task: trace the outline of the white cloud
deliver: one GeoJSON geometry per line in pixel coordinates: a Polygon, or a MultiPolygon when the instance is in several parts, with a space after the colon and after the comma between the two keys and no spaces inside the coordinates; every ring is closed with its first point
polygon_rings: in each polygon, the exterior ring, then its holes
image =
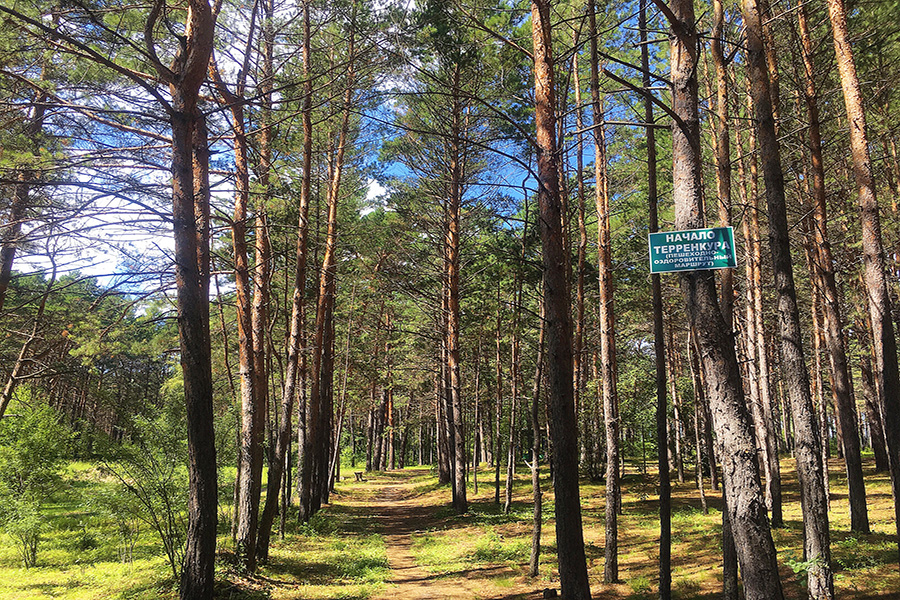
{"type": "Polygon", "coordinates": [[[382,185],[377,179],[371,178],[367,180],[367,189],[364,206],[360,210],[360,216],[366,216],[380,207],[384,207],[386,203],[385,201],[388,194],[389,190],[382,185]]]}

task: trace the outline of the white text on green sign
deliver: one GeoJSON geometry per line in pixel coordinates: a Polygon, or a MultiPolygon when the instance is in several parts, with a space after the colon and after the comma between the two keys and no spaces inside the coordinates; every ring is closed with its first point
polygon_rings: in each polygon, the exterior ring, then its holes
{"type": "Polygon", "coordinates": [[[711,228],[654,233],[648,234],[651,273],[657,273],[728,268],[736,268],[736,260],[733,231],[732,227],[711,228]]]}

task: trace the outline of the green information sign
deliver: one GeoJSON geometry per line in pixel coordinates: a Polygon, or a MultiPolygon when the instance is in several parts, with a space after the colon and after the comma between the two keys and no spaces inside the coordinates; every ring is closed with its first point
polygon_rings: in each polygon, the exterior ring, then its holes
{"type": "Polygon", "coordinates": [[[651,273],[658,273],[726,268],[737,267],[733,231],[732,227],[714,228],[654,233],[648,234],[651,273]]]}

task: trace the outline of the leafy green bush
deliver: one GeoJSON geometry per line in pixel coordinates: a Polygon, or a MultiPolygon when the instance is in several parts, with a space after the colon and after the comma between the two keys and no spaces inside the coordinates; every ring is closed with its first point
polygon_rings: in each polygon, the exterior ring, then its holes
{"type": "Polygon", "coordinates": [[[851,570],[871,568],[886,562],[886,555],[890,555],[890,544],[879,542],[868,541],[864,538],[851,535],[843,539],[834,541],[832,547],[834,561],[844,570],[851,570]]]}
{"type": "Polygon", "coordinates": [[[41,533],[44,523],[40,513],[40,508],[37,502],[27,499],[9,499],[10,504],[4,507],[4,529],[16,542],[17,549],[25,568],[30,568],[36,566],[37,552],[41,533]]]}
{"type": "Polygon", "coordinates": [[[127,559],[137,534],[137,528],[133,521],[135,517],[155,531],[162,544],[174,579],[179,580],[184,554],[184,548],[187,525],[188,485],[186,444],[182,429],[183,419],[173,406],[153,419],[138,419],[135,424],[137,433],[135,442],[110,447],[106,453],[111,457],[103,462],[102,470],[116,479],[119,484],[118,495],[124,500],[116,511],[116,518],[120,528],[123,561],[127,559]]]}
{"type": "Polygon", "coordinates": [[[68,431],[60,424],[53,410],[45,406],[30,406],[21,402],[0,421],[0,525],[16,542],[18,551],[26,568],[30,568],[36,564],[40,536],[44,523],[41,511],[43,503],[58,489],[61,481],[59,473],[69,435],[68,431]]]}

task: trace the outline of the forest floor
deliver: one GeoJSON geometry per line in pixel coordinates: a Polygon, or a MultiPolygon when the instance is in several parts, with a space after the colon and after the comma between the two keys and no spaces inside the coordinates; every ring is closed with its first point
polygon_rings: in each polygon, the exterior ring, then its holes
{"type": "MultiPolygon", "coordinates": [[[[467,599],[528,600],[542,598],[544,589],[560,590],[555,562],[555,536],[549,477],[541,479],[545,493],[540,576],[531,579],[527,574],[532,518],[531,490],[529,474],[519,471],[514,489],[512,510],[506,515],[494,501],[493,473],[480,469],[478,492],[469,484],[470,511],[457,516],[450,507],[449,486],[441,486],[428,468],[416,468],[366,475],[366,481],[356,482],[352,476],[342,482],[321,517],[329,534],[376,536],[381,544],[382,581],[362,586],[337,578],[321,588],[269,578],[266,597],[276,600],[299,598],[370,598],[374,600],[467,599]]],[[[604,495],[603,484],[583,482],[582,491],[586,550],[593,597],[599,600],[655,600],[658,583],[658,525],[655,477],[632,466],[623,481],[623,514],[619,518],[620,583],[603,585],[604,495]]],[[[877,600],[900,599],[900,585],[890,489],[886,476],[866,470],[871,534],[850,534],[845,478],[841,463],[835,459],[831,465],[831,530],[837,597],[850,600],[877,600]]],[[[721,496],[707,487],[708,512],[704,512],[695,483],[689,479],[684,483],[673,482],[673,598],[711,600],[721,594],[721,496]]],[[[802,554],[802,527],[796,478],[790,459],[783,461],[784,527],[773,531],[781,565],[786,599],[805,599],[802,554]]],[[[297,544],[289,538],[275,549],[275,556],[297,544]]]]}
{"type": "MultiPolygon", "coordinates": [[[[308,524],[298,524],[293,513],[283,537],[274,534],[269,563],[253,576],[243,575],[233,567],[228,503],[221,505],[217,600],[505,600],[542,598],[545,588],[559,591],[551,484],[545,472],[541,474],[544,493],[540,574],[534,579],[527,575],[532,526],[531,475],[520,468],[515,479],[512,508],[507,515],[494,500],[494,472],[481,465],[476,493],[474,477],[468,484],[469,512],[458,516],[451,507],[449,486],[439,484],[435,473],[424,467],[368,474],[359,482],[347,466],[331,500],[308,524]]],[[[36,567],[23,569],[10,535],[0,535],[0,600],[175,600],[178,588],[152,529],[142,526],[126,561],[122,561],[120,525],[103,507],[103,498],[115,500],[109,479],[88,463],[71,464],[65,475],[66,487],[49,502],[36,567]]],[[[630,463],[623,481],[623,514],[619,516],[619,580],[617,584],[603,584],[605,489],[601,482],[581,481],[585,546],[594,600],[649,600],[657,598],[659,521],[655,473],[630,463]]],[[[837,598],[844,600],[900,600],[900,577],[890,485],[886,475],[874,472],[869,458],[864,464],[871,534],[850,533],[846,481],[841,460],[832,459],[830,469],[832,550],[837,598]]],[[[689,476],[683,484],[673,480],[673,597],[679,600],[710,600],[721,597],[721,496],[706,483],[708,510],[704,512],[695,482],[689,476]]],[[[785,527],[773,530],[787,600],[803,600],[802,521],[793,460],[782,460],[785,527]]],[[[233,473],[223,472],[221,497],[229,498],[233,473]]]]}
{"type": "MultiPolygon", "coordinates": [[[[387,587],[375,600],[469,600],[479,598],[529,598],[534,586],[515,582],[519,574],[515,568],[505,564],[486,564],[478,560],[457,570],[430,570],[429,560],[420,560],[423,542],[431,532],[445,530],[447,517],[442,518],[444,503],[438,504],[425,503],[416,491],[415,481],[416,471],[404,471],[405,478],[397,478],[376,495],[375,504],[363,504],[363,510],[370,510],[379,526],[385,542],[385,550],[391,574],[387,587]]],[[[542,597],[539,590],[534,597],[542,597]]]]}

